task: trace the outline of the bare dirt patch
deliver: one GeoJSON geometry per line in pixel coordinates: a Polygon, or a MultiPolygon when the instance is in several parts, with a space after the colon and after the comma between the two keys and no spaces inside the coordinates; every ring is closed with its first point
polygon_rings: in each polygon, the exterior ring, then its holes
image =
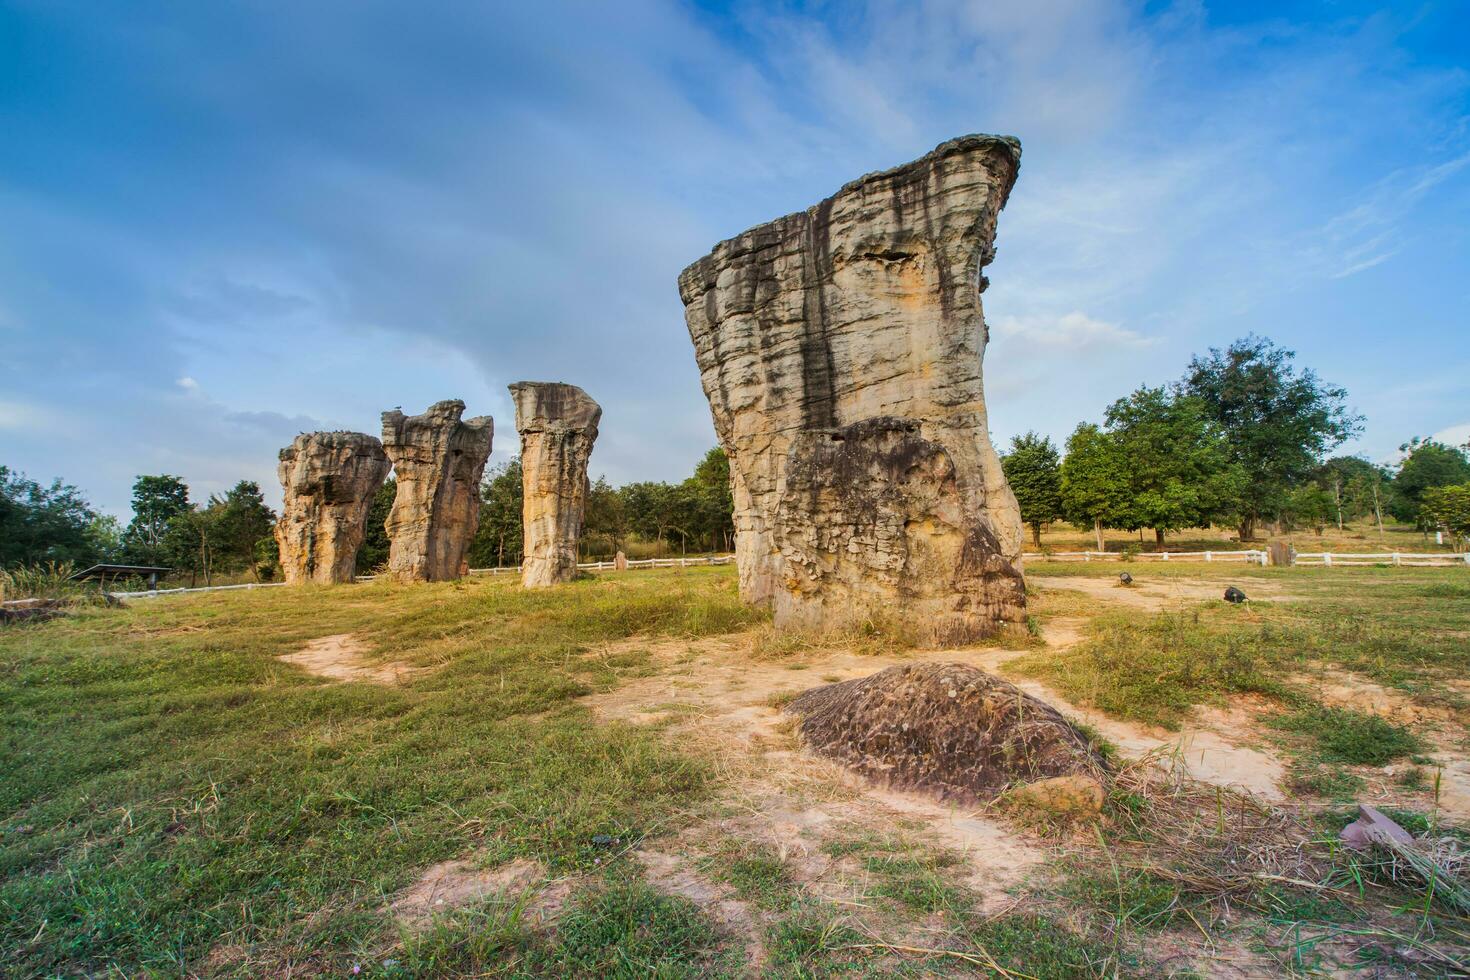
{"type": "MultiPolygon", "coordinates": [[[[729,813],[715,816],[680,837],[688,852],[709,854],[736,840],[779,854],[799,887],[841,905],[863,908],[866,885],[862,871],[824,853],[824,845],[859,834],[905,838],[960,852],[967,882],[986,905],[1003,904],[1007,891],[1044,860],[1044,853],[1014,831],[972,810],[878,788],[840,764],[802,751],[794,722],[781,708],[799,693],[822,683],[864,676],[906,660],[902,655],[866,656],[839,649],[807,651],[785,661],[750,659],[752,635],[739,634],[690,642],[628,642],[663,662],[667,672],[634,680],[614,690],[589,697],[586,702],[604,719],[665,727],[672,738],[704,748],[726,777],[729,813]]],[[[965,659],[954,650],[922,652],[914,656],[965,659]]]]}
{"type": "Polygon", "coordinates": [[[397,662],[373,663],[366,660],[366,646],[352,634],[339,634],[311,640],[301,650],[276,658],[282,662],[298,666],[315,675],[338,681],[359,681],[387,685],[396,685],[410,680],[424,669],[397,662]]]}
{"type": "Polygon", "coordinates": [[[499,867],[487,869],[476,866],[471,860],[457,859],[439,863],[426,869],[419,879],[397,894],[390,904],[394,914],[409,925],[423,924],[435,914],[491,896],[515,896],[541,883],[545,876],[545,870],[538,862],[527,859],[518,859],[499,867]]]}
{"type": "Polygon", "coordinates": [[[483,868],[470,859],[458,859],[442,862],[427,868],[417,880],[393,896],[390,907],[394,915],[408,928],[422,928],[435,916],[447,913],[459,907],[488,899],[525,903],[526,910],[544,923],[559,914],[576,883],[574,878],[547,879],[545,867],[539,861],[520,858],[493,868],[483,868]]]}
{"type": "MultiPolygon", "coordinates": [[[[1228,582],[1180,578],[1136,578],[1132,586],[1122,586],[1116,577],[1068,576],[1037,576],[1029,582],[1041,590],[1062,590],[1080,592],[1112,604],[1155,612],[1178,607],[1184,604],[1222,598],[1228,582]]],[[[1288,597],[1276,582],[1253,579],[1239,587],[1252,599],[1280,599],[1288,597]]]]}

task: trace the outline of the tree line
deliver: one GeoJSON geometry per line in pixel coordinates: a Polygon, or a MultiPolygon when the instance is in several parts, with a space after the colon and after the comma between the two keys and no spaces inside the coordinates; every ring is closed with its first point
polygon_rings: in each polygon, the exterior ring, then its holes
{"type": "Polygon", "coordinates": [[[1037,548],[1043,526],[1062,519],[1095,534],[1098,550],[1104,550],[1103,530],[1152,530],[1161,549],[1168,534],[1187,528],[1224,524],[1234,526],[1241,542],[1253,541],[1263,524],[1278,532],[1306,526],[1318,530],[1372,516],[1381,531],[1384,515],[1429,530],[1442,527],[1463,540],[1470,534],[1470,449],[1417,438],[1400,447],[1405,457],[1394,470],[1355,456],[1330,456],[1331,451],[1361,431],[1362,419],[1346,409],[1346,392],[1293,365],[1294,355],[1265,338],[1250,336],[1191,359],[1184,376],[1172,384],[1141,388],[1109,405],[1101,422],[1080,422],[1060,452],[1050,439],[1031,432],[1015,437],[1001,462],[1037,548]]]}
{"type": "MultiPolygon", "coordinates": [[[[132,488],[132,518],[124,528],[116,518],[96,512],[77,488],[57,480],[44,486],[0,465],[0,568],[65,563],[84,565],[101,562],[167,567],[192,584],[210,584],[223,576],[271,580],[280,568],[272,529],[278,516],[265,502],[259,484],[242,480],[226,493],[196,502],[181,477],[166,474],[138,476],[132,488]]],[[[581,547],[588,557],[610,557],[636,539],[655,548],[691,552],[732,549],[733,531],[728,462],[722,450],[710,449],[689,478],[677,484],[645,481],[614,488],[602,477],[589,485],[581,547]]],[[[522,557],[522,476],[519,458],[493,468],[482,481],[480,524],[468,554],[472,567],[519,565],[522,557]]],[[[384,526],[397,488],[392,477],[376,492],[369,511],[366,537],[357,559],[357,571],[365,574],[387,562],[389,543],[384,526]]]]}

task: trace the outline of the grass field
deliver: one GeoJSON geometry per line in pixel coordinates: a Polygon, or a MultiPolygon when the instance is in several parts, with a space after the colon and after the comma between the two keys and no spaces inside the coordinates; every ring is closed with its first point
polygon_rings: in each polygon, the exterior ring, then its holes
{"type": "Polygon", "coordinates": [[[1028,568],[1037,633],[1076,639],[1043,648],[1034,638],[939,654],[899,649],[881,634],[774,643],[762,617],[739,604],[732,568],[621,573],[528,594],[507,578],[438,585],[283,589],[146,601],[0,632],[0,958],[5,976],[564,975],[593,976],[888,975],[1171,976],[1233,961],[1278,974],[1328,969],[1443,976],[1468,960],[1462,918],[1432,894],[1329,845],[1348,798],[1376,800],[1412,823],[1453,835],[1458,819],[1439,780],[1465,761],[1470,575],[1459,569],[1267,569],[1175,564],[1130,567],[1140,584],[1121,604],[1102,591],[1118,567],[1040,564],[1028,568]],[[972,814],[871,792],[801,753],[777,708],[795,691],[921,655],[966,659],[1032,682],[1110,725],[1189,732],[1207,708],[1249,720],[1230,737],[1284,762],[1284,800],[1272,804],[1145,766],[1126,769],[1095,826],[1046,826],[1000,808],[972,814]],[[364,669],[393,667],[398,683],[325,680],[281,659],[322,638],[351,635],[364,669]],[[449,861],[462,877],[502,885],[411,914],[403,896],[449,861]],[[1244,608],[1207,598],[1229,581],[1254,597],[1244,608]]]}

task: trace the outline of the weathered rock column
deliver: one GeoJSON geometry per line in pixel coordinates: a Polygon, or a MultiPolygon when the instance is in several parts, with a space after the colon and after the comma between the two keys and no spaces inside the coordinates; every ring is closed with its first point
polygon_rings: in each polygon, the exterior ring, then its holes
{"type": "Polygon", "coordinates": [[[324,584],[354,581],[355,559],[365,537],[366,520],[375,493],[386,478],[391,466],[379,440],[367,434],[351,432],[321,432],[301,434],[279,454],[278,475],[283,488],[282,514],[274,529],[285,580],[289,584],[315,582],[324,584]]]}
{"type": "Polygon", "coordinates": [[[879,611],[897,616],[930,643],[963,642],[1024,619],[1020,514],[988,436],[981,367],[987,335],[980,301],[999,214],[1019,170],[1020,143],[1008,137],[968,136],[946,142],[916,162],[858,179],[816,206],[757,227],[720,244],[681,274],[679,282],[687,323],[717,432],[730,461],[741,591],[747,601],[773,605],[777,625],[832,626],[879,611]]]}
{"type": "Polygon", "coordinates": [[[523,586],[538,587],[569,581],[575,576],[588,486],[587,466],[598,432],[602,408],[580,388],[566,383],[520,382],[509,386],[516,408],[516,425],[520,434],[524,497],[523,510],[524,539],[523,586]]]}
{"type": "Polygon", "coordinates": [[[434,403],[423,415],[407,416],[398,410],[382,413],[383,447],[392,462],[397,481],[396,497],[385,527],[390,538],[389,575],[400,581],[440,581],[460,578],[468,546],[479,524],[480,482],[492,446],[493,420],[487,416],[461,421],[465,403],[456,399],[434,403]]]}

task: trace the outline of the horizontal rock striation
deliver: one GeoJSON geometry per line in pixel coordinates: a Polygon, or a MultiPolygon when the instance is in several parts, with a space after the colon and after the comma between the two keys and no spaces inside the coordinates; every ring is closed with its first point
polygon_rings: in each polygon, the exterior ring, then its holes
{"type": "Polygon", "coordinates": [[[387,477],[391,465],[378,438],[355,432],[321,432],[301,434],[279,455],[278,475],[283,489],[282,513],[274,531],[286,583],[314,582],[325,584],[353,581],[357,554],[365,538],[366,520],[375,493],[387,477]]]}
{"type": "Polygon", "coordinates": [[[947,142],[913,163],[858,179],[813,208],[766,223],[720,244],[680,275],[686,319],[720,442],[730,457],[741,593],[749,601],[773,605],[777,624],[829,628],[882,610],[898,613],[923,641],[962,643],[1024,619],[1020,514],[988,436],[981,366],[987,335],[979,295],[988,283],[980,272],[993,258],[996,220],[1019,170],[1020,146],[1012,137],[968,136],[947,142]]]}
{"type": "Polygon", "coordinates": [[[466,405],[457,399],[434,403],[423,415],[407,416],[397,410],[382,413],[383,446],[392,463],[397,481],[396,497],[385,526],[390,540],[388,574],[398,581],[444,581],[462,577],[467,550],[478,526],[480,501],[479,484],[492,447],[493,421],[489,416],[460,421],[466,405]]]}
{"type": "Polygon", "coordinates": [[[524,543],[523,586],[540,587],[568,581],[576,576],[578,549],[588,488],[587,470],[601,415],[601,407],[578,386],[546,382],[521,382],[508,386],[516,407],[516,425],[520,435],[524,498],[523,509],[524,543]]]}

